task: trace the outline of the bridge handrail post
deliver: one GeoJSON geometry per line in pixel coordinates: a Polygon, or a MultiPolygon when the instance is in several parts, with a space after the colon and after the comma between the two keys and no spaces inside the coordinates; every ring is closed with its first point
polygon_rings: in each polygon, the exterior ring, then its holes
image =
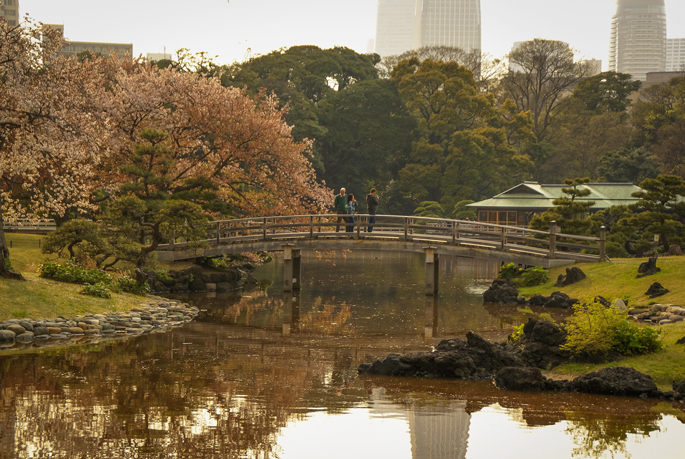
{"type": "Polygon", "coordinates": [[[408,222],[409,218],[408,217],[404,217],[404,241],[407,241],[408,239],[408,222]]]}
{"type": "Polygon", "coordinates": [[[309,231],[310,235],[310,239],[313,239],[314,217],[313,215],[310,215],[309,231]]]}
{"type": "Polygon", "coordinates": [[[267,218],[265,217],[263,217],[263,240],[267,240],[267,218]]]}
{"type": "Polygon", "coordinates": [[[452,228],[452,240],[453,244],[457,245],[457,240],[459,237],[459,222],[457,221],[453,221],[452,228]]]}
{"type": "Polygon", "coordinates": [[[599,251],[599,261],[603,263],[606,259],[606,228],[605,226],[601,226],[600,230],[599,251]]]}
{"type": "Polygon", "coordinates": [[[556,221],[552,220],[550,223],[549,249],[549,254],[550,258],[555,259],[556,257],[556,221]]]}
{"type": "Polygon", "coordinates": [[[501,249],[504,253],[505,250],[506,244],[506,229],[507,228],[503,227],[501,229],[501,249]]]}
{"type": "Polygon", "coordinates": [[[219,245],[220,243],[220,223],[218,220],[216,223],[216,244],[219,245]]]}
{"type": "Polygon", "coordinates": [[[357,216],[356,221],[356,239],[359,239],[360,237],[360,223],[361,217],[357,216]]]}

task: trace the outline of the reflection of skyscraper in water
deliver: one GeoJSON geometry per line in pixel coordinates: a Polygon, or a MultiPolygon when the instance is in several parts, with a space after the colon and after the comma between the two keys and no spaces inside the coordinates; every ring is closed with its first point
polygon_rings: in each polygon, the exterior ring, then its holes
{"type": "Polygon", "coordinates": [[[406,419],[409,426],[412,454],[412,459],[462,459],[466,457],[470,424],[470,414],[466,412],[466,401],[453,401],[440,405],[420,406],[416,402],[406,405],[395,404],[385,396],[384,388],[373,388],[371,395],[371,415],[387,418],[406,419]]]}

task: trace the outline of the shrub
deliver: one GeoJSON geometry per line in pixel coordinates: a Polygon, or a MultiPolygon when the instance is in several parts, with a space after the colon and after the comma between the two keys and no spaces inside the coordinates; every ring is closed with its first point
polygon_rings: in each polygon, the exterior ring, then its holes
{"type": "Polygon", "coordinates": [[[518,268],[513,262],[506,265],[501,265],[498,277],[502,279],[510,279],[519,276],[522,270],[521,268],[518,268]]]}
{"type": "Polygon", "coordinates": [[[83,290],[82,288],[81,294],[89,295],[107,299],[111,298],[112,293],[105,283],[99,282],[93,285],[87,284],[83,285],[83,290]]]}
{"type": "Polygon", "coordinates": [[[642,354],[659,351],[663,344],[659,338],[660,332],[648,326],[640,327],[627,322],[621,322],[615,329],[616,334],[615,337],[614,349],[622,354],[627,355],[642,354]]]}
{"type": "Polygon", "coordinates": [[[530,287],[539,285],[543,284],[549,280],[548,271],[541,267],[531,267],[522,271],[519,278],[513,280],[514,283],[520,287],[530,287]]]}
{"type": "Polygon", "coordinates": [[[525,324],[521,324],[517,326],[513,326],[513,330],[511,334],[508,338],[508,342],[512,343],[516,343],[523,335],[524,334],[523,329],[525,324]]]}
{"type": "MultiPolygon", "coordinates": [[[[146,283],[141,286],[133,279],[129,276],[115,277],[103,271],[96,269],[85,269],[77,265],[73,261],[69,260],[63,265],[49,262],[39,265],[40,277],[52,279],[63,282],[83,284],[91,289],[97,285],[104,286],[110,296],[103,296],[93,293],[86,293],[85,286],[83,293],[110,299],[112,291],[117,292],[123,291],[143,296],[150,292],[149,285],[146,283]]],[[[97,291],[100,289],[95,289],[92,291],[97,291]]]]}
{"type": "Polygon", "coordinates": [[[139,285],[136,281],[129,276],[123,276],[116,279],[118,290],[125,292],[143,296],[149,293],[150,289],[149,284],[145,282],[143,285],[139,285]]]}
{"type": "Polygon", "coordinates": [[[641,328],[627,322],[628,315],[626,311],[611,306],[607,308],[596,301],[585,305],[574,304],[574,316],[569,319],[566,327],[568,332],[567,342],[561,347],[570,351],[573,356],[606,356],[611,350],[627,355],[652,352],[660,349],[659,333],[649,327],[641,328]]]}

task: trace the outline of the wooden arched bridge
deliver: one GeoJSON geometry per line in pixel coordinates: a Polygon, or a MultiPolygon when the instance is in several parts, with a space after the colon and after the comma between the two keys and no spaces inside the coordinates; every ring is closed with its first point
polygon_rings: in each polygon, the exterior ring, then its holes
{"type": "Polygon", "coordinates": [[[284,290],[299,289],[299,251],[303,249],[319,250],[332,249],[420,252],[426,253],[426,292],[437,292],[437,262],[440,254],[518,263],[522,265],[550,267],[568,264],[578,261],[597,262],[606,260],[605,250],[606,232],[603,226],[598,237],[579,236],[560,233],[554,221],[548,231],[538,231],[525,228],[460,220],[410,216],[376,215],[374,224],[369,224],[369,215],[355,215],[355,224],[338,221],[341,216],[336,214],[314,215],[274,216],[216,221],[208,223],[207,239],[190,243],[176,240],[158,246],[157,253],[159,260],[175,261],[247,252],[270,251],[284,251],[284,290]]]}

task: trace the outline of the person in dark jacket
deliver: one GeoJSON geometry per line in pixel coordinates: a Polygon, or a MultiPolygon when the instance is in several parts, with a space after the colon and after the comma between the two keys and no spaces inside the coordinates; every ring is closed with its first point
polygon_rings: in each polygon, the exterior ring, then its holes
{"type": "Polygon", "coordinates": [[[348,215],[347,214],[347,208],[346,210],[347,201],[346,188],[340,188],[340,194],[335,197],[334,205],[335,211],[338,215],[336,228],[336,232],[340,232],[340,222],[347,222],[347,217],[343,217],[339,215],[348,215]]]}
{"type": "Polygon", "coordinates": [[[375,216],[376,212],[379,202],[380,197],[376,195],[376,188],[372,188],[367,196],[366,195],[367,211],[370,216],[369,219],[368,232],[372,232],[373,228],[373,224],[375,224],[375,216]]]}
{"type": "Polygon", "coordinates": [[[347,211],[348,215],[347,219],[348,223],[346,230],[348,232],[353,232],[355,220],[353,215],[357,213],[357,202],[354,197],[355,196],[351,193],[347,195],[347,211]]]}

